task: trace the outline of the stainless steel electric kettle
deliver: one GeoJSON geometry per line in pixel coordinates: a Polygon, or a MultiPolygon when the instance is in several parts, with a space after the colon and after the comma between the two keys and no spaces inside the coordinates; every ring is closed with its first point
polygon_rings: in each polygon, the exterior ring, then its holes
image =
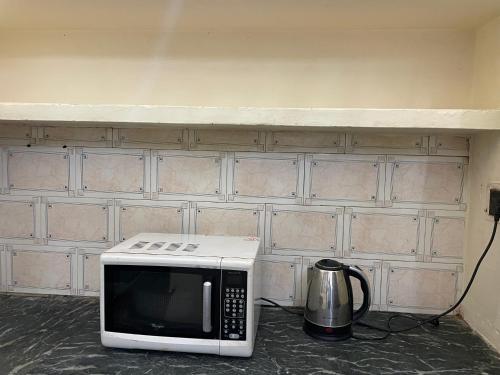
{"type": "Polygon", "coordinates": [[[352,322],[361,318],[368,310],[370,306],[370,292],[368,280],[363,272],[357,267],[345,265],[332,259],[322,259],[314,264],[308,285],[307,298],[304,313],[304,324],[303,328],[306,333],[313,337],[325,340],[334,341],[346,339],[352,336],[352,322]],[[359,279],[363,295],[363,302],[359,310],[353,311],[353,297],[350,276],[359,279]]]}

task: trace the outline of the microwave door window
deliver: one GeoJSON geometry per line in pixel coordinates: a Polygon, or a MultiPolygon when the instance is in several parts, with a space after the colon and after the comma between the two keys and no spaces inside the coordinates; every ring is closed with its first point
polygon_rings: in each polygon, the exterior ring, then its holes
{"type": "Polygon", "coordinates": [[[219,338],[219,326],[218,322],[220,294],[220,270],[182,268],[162,267],[126,266],[106,265],[105,270],[105,331],[161,336],[199,338],[219,338]],[[210,292],[207,296],[206,285],[211,285],[210,292]]]}

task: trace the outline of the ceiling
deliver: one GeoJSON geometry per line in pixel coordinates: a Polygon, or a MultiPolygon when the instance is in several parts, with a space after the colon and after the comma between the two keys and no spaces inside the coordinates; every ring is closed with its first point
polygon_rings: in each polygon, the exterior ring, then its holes
{"type": "Polygon", "coordinates": [[[264,30],[300,30],[309,31],[329,29],[362,28],[449,28],[472,29],[479,27],[491,19],[500,16],[500,0],[87,0],[83,1],[67,0],[0,0],[0,29],[106,29],[117,30],[128,29],[193,31],[208,30],[230,31],[239,30],[259,31],[264,30]]]}

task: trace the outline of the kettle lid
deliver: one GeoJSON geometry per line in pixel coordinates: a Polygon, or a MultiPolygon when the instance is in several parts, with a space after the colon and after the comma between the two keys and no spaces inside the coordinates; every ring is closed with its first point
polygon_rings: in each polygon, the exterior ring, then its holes
{"type": "Polygon", "coordinates": [[[342,270],[343,266],[343,264],[337,261],[330,259],[323,259],[317,262],[316,261],[315,267],[316,267],[322,270],[331,271],[337,271],[342,270]]]}

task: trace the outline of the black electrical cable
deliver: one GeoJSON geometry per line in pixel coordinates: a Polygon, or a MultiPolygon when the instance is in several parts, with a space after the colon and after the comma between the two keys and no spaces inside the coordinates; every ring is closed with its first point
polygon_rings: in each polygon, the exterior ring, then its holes
{"type": "MultiPolygon", "coordinates": [[[[494,216],[494,225],[490,239],[486,247],[476,265],[469,281],[464,291],[458,301],[445,311],[441,313],[422,320],[408,314],[393,314],[387,321],[387,328],[384,328],[361,321],[354,322],[354,324],[385,333],[381,336],[358,336],[352,335],[352,338],[359,340],[375,341],[386,339],[389,335],[393,334],[406,332],[417,328],[427,324],[431,324],[435,326],[439,326],[439,319],[456,309],[462,302],[467,295],[474,281],[478,271],[483,261],[490,249],[494,240],[500,218],[500,214],[494,216]],[[391,322],[396,319],[406,319],[415,321],[418,323],[412,326],[398,329],[393,329],[391,326],[391,322]]],[[[297,315],[302,315],[303,313],[291,310],[273,301],[266,298],[260,298],[264,301],[281,308],[285,311],[297,315]]]]}
{"type": "Polygon", "coordinates": [[[303,312],[301,311],[295,311],[290,309],[275,302],[269,299],[261,297],[260,299],[277,307],[278,307],[291,314],[303,316],[303,312]]]}
{"type": "Polygon", "coordinates": [[[393,333],[399,333],[406,332],[430,323],[436,326],[440,324],[438,319],[448,314],[457,308],[462,302],[468,293],[474,281],[478,271],[483,261],[490,249],[495,237],[500,217],[500,215],[496,215],[492,232],[490,239],[486,247],[478,261],[475,267],[467,286],[458,301],[445,311],[437,315],[432,316],[424,320],[420,320],[412,316],[403,314],[395,314],[390,317],[387,322],[387,328],[383,328],[360,321],[355,324],[357,324],[369,328],[385,332],[385,335],[380,337],[353,337],[359,339],[384,339],[393,333]],[[403,318],[417,321],[417,324],[412,326],[399,329],[394,329],[390,326],[393,319],[403,318]]]}

